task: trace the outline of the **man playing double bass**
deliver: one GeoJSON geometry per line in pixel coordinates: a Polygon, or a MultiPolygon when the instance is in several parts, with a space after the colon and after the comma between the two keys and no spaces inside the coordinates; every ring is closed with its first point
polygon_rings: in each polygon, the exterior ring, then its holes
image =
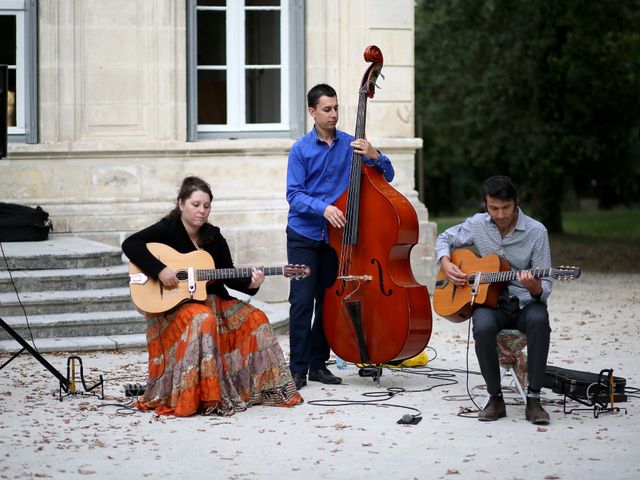
{"type": "Polygon", "coordinates": [[[485,181],[482,192],[486,213],[479,213],[448,229],[437,237],[435,248],[436,257],[449,280],[458,287],[465,287],[468,276],[450,260],[451,250],[468,246],[475,246],[482,257],[491,254],[497,254],[508,261],[512,269],[517,271],[517,281],[510,282],[500,293],[497,308],[478,306],[473,313],[473,334],[477,358],[491,399],[477,417],[481,421],[493,421],[506,416],[506,408],[501,389],[496,335],[503,329],[517,329],[527,334],[528,380],[526,419],[535,424],[549,424],[549,415],[540,404],[540,393],[544,379],[550,341],[549,317],[546,302],[551,292],[552,282],[548,279],[535,278],[527,268],[550,268],[551,258],[547,230],[541,223],[524,214],[518,205],[517,187],[508,176],[494,176],[485,181]]]}
{"type": "Polygon", "coordinates": [[[394,170],[389,159],[378,151],[364,138],[358,139],[336,128],[339,116],[337,94],[331,86],[321,83],[310,89],[307,95],[308,111],[315,122],[314,127],[294,144],[289,154],[287,174],[287,199],[289,206],[287,233],[287,253],[289,262],[311,266],[311,276],[291,284],[289,297],[290,307],[290,369],[298,390],[307,384],[307,371],[309,380],[330,384],[341,384],[341,379],[330,372],[325,365],[331,352],[324,333],[322,321],[324,290],[336,280],[337,262],[335,252],[328,245],[328,223],[337,228],[345,227],[345,212],[332,205],[348,187],[351,162],[353,152],[363,155],[365,163],[379,169],[389,183],[394,177],[394,170]]]}

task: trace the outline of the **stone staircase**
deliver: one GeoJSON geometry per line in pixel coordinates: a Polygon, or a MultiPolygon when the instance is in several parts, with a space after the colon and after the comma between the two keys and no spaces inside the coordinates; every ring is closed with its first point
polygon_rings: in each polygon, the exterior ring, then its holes
{"type": "MultiPolygon", "coordinates": [[[[39,351],[76,351],[142,348],[146,345],[145,334],[146,324],[144,318],[134,309],[129,296],[127,266],[123,261],[120,249],[95,241],[74,237],[53,237],[43,242],[6,242],[1,244],[4,254],[0,261],[0,317],[31,345],[31,337],[39,351]]],[[[18,351],[21,347],[4,329],[0,327],[0,351],[18,351]]]]}
{"type": "MultiPolygon", "coordinates": [[[[146,348],[146,320],[131,304],[128,285],[128,264],[123,261],[121,249],[85,238],[52,235],[49,240],[40,242],[5,242],[0,244],[0,317],[31,345],[33,340],[38,351],[45,352],[59,351],[66,352],[146,348]]],[[[288,303],[266,303],[233,291],[234,296],[251,303],[265,312],[275,330],[283,334],[288,328],[288,303]]],[[[16,352],[23,347],[0,326],[0,351],[16,352]]]]}

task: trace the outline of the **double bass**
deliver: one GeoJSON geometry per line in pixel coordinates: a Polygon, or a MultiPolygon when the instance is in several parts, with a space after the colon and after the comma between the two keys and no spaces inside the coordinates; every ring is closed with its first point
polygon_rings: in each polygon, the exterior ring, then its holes
{"type": "MultiPolygon", "coordinates": [[[[362,155],[353,151],[348,188],[333,204],[345,213],[346,224],[343,228],[329,227],[329,244],[336,252],[338,259],[338,273],[335,282],[325,292],[323,310],[323,323],[327,341],[336,355],[349,362],[377,365],[412,357],[423,351],[429,340],[432,328],[432,317],[430,301],[426,286],[417,283],[410,266],[410,252],[418,240],[418,220],[415,210],[409,201],[389,184],[380,171],[365,164],[362,155]]],[[[355,138],[365,138],[366,106],[368,98],[372,98],[383,63],[382,53],[377,46],[368,46],[364,54],[365,61],[372,64],[366,70],[360,86],[355,138]]]]}

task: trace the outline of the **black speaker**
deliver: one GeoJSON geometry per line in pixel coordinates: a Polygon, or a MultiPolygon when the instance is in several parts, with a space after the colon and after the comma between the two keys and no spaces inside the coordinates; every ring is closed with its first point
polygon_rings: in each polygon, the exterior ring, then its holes
{"type": "Polygon", "coordinates": [[[8,108],[8,69],[7,65],[0,65],[0,159],[7,156],[7,138],[8,126],[7,122],[8,108]]]}

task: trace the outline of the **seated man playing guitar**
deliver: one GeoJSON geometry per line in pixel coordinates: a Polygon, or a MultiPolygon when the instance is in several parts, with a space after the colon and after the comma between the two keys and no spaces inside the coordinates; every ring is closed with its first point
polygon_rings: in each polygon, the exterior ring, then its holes
{"type": "Polygon", "coordinates": [[[500,375],[496,338],[499,331],[506,328],[517,329],[527,334],[528,368],[528,381],[526,419],[535,424],[549,424],[549,416],[540,403],[540,393],[544,378],[550,342],[550,332],[549,317],[546,302],[551,292],[552,284],[551,279],[534,276],[529,269],[549,268],[551,264],[550,246],[546,229],[541,223],[525,215],[518,205],[517,187],[508,176],[493,176],[483,184],[483,196],[486,212],[473,215],[460,224],[448,229],[438,236],[435,247],[437,260],[448,281],[461,288],[468,285],[468,274],[451,260],[453,249],[470,246],[475,247],[481,256],[497,254],[508,262],[512,270],[517,271],[516,280],[508,282],[500,293],[496,308],[475,305],[473,311],[473,334],[478,362],[491,399],[477,417],[481,421],[493,421],[506,416],[506,408],[501,390],[500,375]]]}
{"type": "MultiPolygon", "coordinates": [[[[188,416],[196,413],[229,416],[254,404],[292,406],[302,402],[275,334],[265,314],[258,309],[231,296],[225,286],[253,295],[264,280],[264,272],[254,267],[245,278],[226,278],[209,284],[188,280],[193,295],[180,302],[168,302],[176,307],[165,311],[153,304],[147,311],[148,382],[144,393],[135,405],[141,409],[179,416],[188,416]],[[200,297],[197,288],[206,288],[201,301],[194,301],[200,297]]],[[[211,189],[203,179],[191,176],[184,179],[179,191],[175,208],[158,222],[128,237],[122,244],[122,250],[143,275],[137,274],[136,279],[151,277],[159,298],[169,298],[185,283],[170,257],[173,250],[187,258],[194,252],[208,253],[218,268],[231,270],[233,263],[228,245],[218,227],[208,223],[212,199],[211,189]],[[158,250],[149,247],[162,243],[166,248],[158,250]]],[[[184,265],[190,277],[194,276],[194,265],[184,265]]],[[[137,286],[132,284],[132,294],[137,286]]]]}

